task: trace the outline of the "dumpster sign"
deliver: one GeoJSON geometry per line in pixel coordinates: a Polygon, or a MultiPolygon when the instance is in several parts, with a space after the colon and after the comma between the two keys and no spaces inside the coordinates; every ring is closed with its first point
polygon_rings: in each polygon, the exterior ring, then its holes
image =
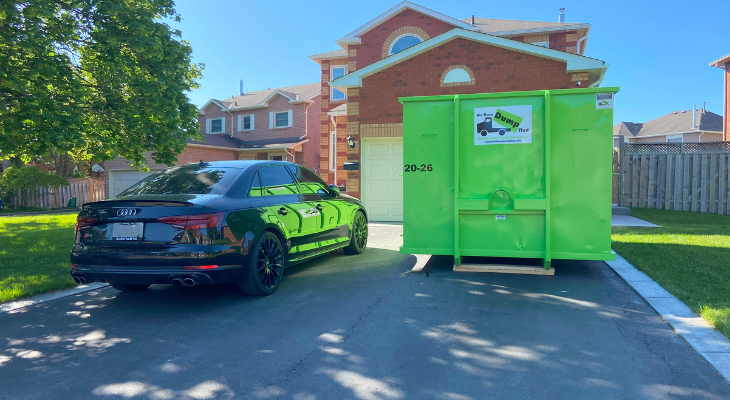
{"type": "Polygon", "coordinates": [[[518,106],[510,106],[474,108],[475,128],[475,145],[516,144],[528,144],[532,142],[532,105],[520,105],[518,106]]]}

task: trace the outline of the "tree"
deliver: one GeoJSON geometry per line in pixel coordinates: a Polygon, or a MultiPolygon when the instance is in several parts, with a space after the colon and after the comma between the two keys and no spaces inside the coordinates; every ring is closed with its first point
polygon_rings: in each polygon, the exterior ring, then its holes
{"type": "Polygon", "coordinates": [[[142,167],[146,162],[143,152],[150,151],[158,163],[173,164],[189,138],[198,138],[197,109],[189,100],[186,93],[197,88],[203,65],[191,62],[191,46],[181,38],[181,32],[170,27],[165,21],[180,20],[172,0],[135,0],[115,1],[93,0],[11,0],[0,3],[0,159],[12,157],[70,157],[75,161],[95,159],[106,160],[121,156],[142,167]]]}

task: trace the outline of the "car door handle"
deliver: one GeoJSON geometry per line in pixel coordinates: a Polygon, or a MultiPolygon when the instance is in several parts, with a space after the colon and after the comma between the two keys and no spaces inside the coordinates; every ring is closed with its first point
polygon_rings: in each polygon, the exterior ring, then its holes
{"type": "Polygon", "coordinates": [[[278,214],[285,215],[289,214],[287,213],[289,212],[285,209],[287,208],[282,207],[278,210],[278,214]]]}
{"type": "Polygon", "coordinates": [[[314,207],[318,210],[321,211],[323,210],[323,206],[320,204],[318,204],[314,207]]]}

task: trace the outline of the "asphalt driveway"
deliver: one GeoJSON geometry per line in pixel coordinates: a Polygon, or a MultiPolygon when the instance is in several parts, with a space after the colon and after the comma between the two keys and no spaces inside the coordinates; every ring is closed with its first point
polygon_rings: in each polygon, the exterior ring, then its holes
{"type": "Polygon", "coordinates": [[[243,297],[234,286],[179,288],[155,286],[145,293],[120,293],[109,287],[0,315],[0,399],[240,399],[534,399],[730,399],[730,385],[668,327],[666,323],[602,262],[555,262],[555,277],[451,272],[449,260],[434,259],[422,273],[409,273],[416,257],[398,254],[400,226],[371,226],[370,248],[362,256],[347,256],[340,252],[287,270],[284,282],[275,295],[263,298],[243,297]]]}

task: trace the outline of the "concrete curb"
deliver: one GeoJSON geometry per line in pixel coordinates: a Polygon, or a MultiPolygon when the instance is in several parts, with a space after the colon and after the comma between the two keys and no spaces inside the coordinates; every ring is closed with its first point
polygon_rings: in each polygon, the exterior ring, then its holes
{"type": "Polygon", "coordinates": [[[690,308],[667,291],[645,274],[637,269],[622,257],[617,254],[616,261],[605,262],[640,295],[644,298],[647,302],[674,330],[679,335],[725,378],[730,382],[730,341],[702,318],[693,313],[690,308]]]}
{"type": "Polygon", "coordinates": [[[0,314],[6,313],[26,307],[66,297],[110,286],[105,283],[90,283],[92,284],[81,285],[71,288],[34,296],[29,298],[4,304],[0,304],[0,314]]]}

